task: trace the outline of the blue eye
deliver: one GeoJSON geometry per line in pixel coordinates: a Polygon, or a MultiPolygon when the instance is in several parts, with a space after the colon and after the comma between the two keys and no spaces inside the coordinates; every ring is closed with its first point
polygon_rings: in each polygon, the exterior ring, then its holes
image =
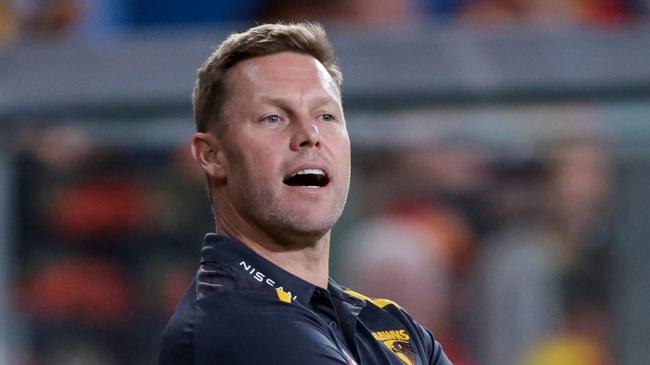
{"type": "Polygon", "coordinates": [[[324,114],[320,117],[325,121],[335,121],[336,119],[332,114],[326,113],[327,114],[324,114]]]}
{"type": "Polygon", "coordinates": [[[274,124],[280,122],[281,120],[280,116],[276,115],[271,115],[264,117],[262,120],[266,122],[274,124]]]}

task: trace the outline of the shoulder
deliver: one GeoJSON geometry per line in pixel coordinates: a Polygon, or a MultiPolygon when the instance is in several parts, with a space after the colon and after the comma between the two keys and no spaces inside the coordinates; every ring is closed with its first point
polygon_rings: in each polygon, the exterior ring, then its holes
{"type": "MultiPolygon", "coordinates": [[[[350,289],[344,288],[344,293],[366,302],[366,307],[364,311],[364,315],[360,318],[370,330],[374,339],[395,348],[395,344],[403,343],[412,350],[423,353],[423,357],[427,360],[426,364],[437,365],[450,365],[452,364],[444,352],[441,345],[433,336],[431,332],[412,318],[408,312],[393,300],[382,298],[373,298],[350,289]]],[[[393,351],[399,351],[394,348],[393,351]]],[[[404,347],[404,351],[408,352],[404,347]]]]}
{"type": "Polygon", "coordinates": [[[331,342],[318,324],[318,318],[310,315],[308,311],[298,310],[296,305],[286,292],[274,289],[266,291],[244,289],[240,288],[236,290],[227,290],[222,293],[209,295],[197,300],[195,313],[194,352],[197,364],[257,364],[261,363],[283,365],[300,363],[317,365],[332,364],[344,364],[335,345],[331,342]]]}
{"type": "Polygon", "coordinates": [[[182,365],[209,364],[218,359],[227,363],[256,363],[256,353],[264,353],[270,356],[277,354],[279,350],[286,353],[293,349],[296,343],[309,340],[310,331],[294,328],[294,324],[303,324],[309,322],[303,318],[296,318],[301,314],[292,309],[291,300],[285,297],[286,293],[262,286],[257,286],[246,281],[240,282],[238,275],[229,266],[216,265],[201,265],[196,276],[187,292],[177,307],[163,332],[159,357],[159,365],[182,365]],[[295,336],[298,330],[303,330],[304,336],[295,336]]]}
{"type": "Polygon", "coordinates": [[[193,321],[193,348],[196,364],[212,364],[216,362],[228,364],[257,364],[262,358],[268,363],[278,364],[301,363],[320,364],[317,359],[330,357],[336,354],[335,349],[327,347],[323,335],[316,325],[317,318],[312,317],[308,311],[301,311],[288,293],[265,283],[242,276],[235,268],[216,264],[214,265],[202,265],[197,276],[197,291],[193,321]],[[289,353],[291,358],[286,358],[289,353]]]}
{"type": "Polygon", "coordinates": [[[162,333],[161,343],[159,355],[159,365],[189,365],[194,364],[193,352],[194,332],[195,289],[195,281],[193,281],[180,303],[179,303],[162,333]]]}
{"type": "MultiPolygon", "coordinates": [[[[389,299],[370,297],[366,295],[348,288],[343,288],[344,293],[358,299],[360,299],[366,303],[366,309],[371,312],[380,312],[387,316],[404,324],[410,326],[417,324],[403,307],[395,301],[389,299]]],[[[375,317],[379,320],[381,317],[375,317]]]]}
{"type": "Polygon", "coordinates": [[[243,312],[252,305],[252,301],[247,299],[245,295],[239,296],[239,288],[243,286],[244,291],[260,291],[256,288],[250,288],[231,267],[217,263],[209,262],[204,262],[200,266],[186,293],[180,301],[165,327],[161,337],[159,357],[159,365],[175,365],[196,364],[196,348],[203,343],[205,339],[221,332],[213,330],[212,326],[227,332],[237,327],[237,318],[243,316],[243,312]]]}
{"type": "Polygon", "coordinates": [[[391,309],[404,310],[397,303],[391,300],[382,298],[372,298],[351,289],[347,288],[342,288],[343,292],[351,296],[365,301],[375,306],[386,310],[391,309]]]}

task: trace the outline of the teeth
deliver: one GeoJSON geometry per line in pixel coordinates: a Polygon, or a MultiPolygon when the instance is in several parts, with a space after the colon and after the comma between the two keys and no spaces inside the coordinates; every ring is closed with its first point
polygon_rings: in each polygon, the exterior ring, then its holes
{"type": "Polygon", "coordinates": [[[320,169],[305,169],[295,172],[292,176],[309,174],[320,175],[325,175],[324,171],[320,169]]]}

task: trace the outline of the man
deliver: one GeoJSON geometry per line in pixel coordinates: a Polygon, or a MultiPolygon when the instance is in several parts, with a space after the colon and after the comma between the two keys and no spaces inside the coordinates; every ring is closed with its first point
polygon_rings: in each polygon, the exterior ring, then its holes
{"type": "Polygon", "coordinates": [[[350,146],[341,101],[340,87],[342,79],[331,47],[321,26],[307,23],[286,25],[276,24],[262,25],[227,38],[200,68],[193,98],[197,130],[192,143],[192,153],[206,173],[218,234],[206,235],[198,272],[191,286],[165,329],[160,356],[160,365],[206,364],[307,364],[311,365],[350,364],[382,365],[451,364],[428,331],[416,323],[395,303],[382,299],[374,300],[340,286],[327,277],[331,228],[341,215],[348,194],[350,175],[350,146]]]}

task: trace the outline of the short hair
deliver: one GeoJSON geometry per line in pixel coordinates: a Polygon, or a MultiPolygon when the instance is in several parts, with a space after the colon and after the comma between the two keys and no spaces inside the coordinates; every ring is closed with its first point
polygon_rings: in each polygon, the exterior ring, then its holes
{"type": "Polygon", "coordinates": [[[333,48],[326,35],[325,31],[318,23],[310,22],[285,24],[280,23],[259,25],[241,33],[233,33],[212,53],[199,69],[192,96],[194,117],[197,131],[205,132],[214,127],[223,129],[226,124],[223,120],[223,107],[229,97],[226,83],[228,71],[236,64],[247,59],[288,51],[312,56],[322,64],[331,76],[339,89],[342,83],[342,74],[337,64],[333,48]]]}

